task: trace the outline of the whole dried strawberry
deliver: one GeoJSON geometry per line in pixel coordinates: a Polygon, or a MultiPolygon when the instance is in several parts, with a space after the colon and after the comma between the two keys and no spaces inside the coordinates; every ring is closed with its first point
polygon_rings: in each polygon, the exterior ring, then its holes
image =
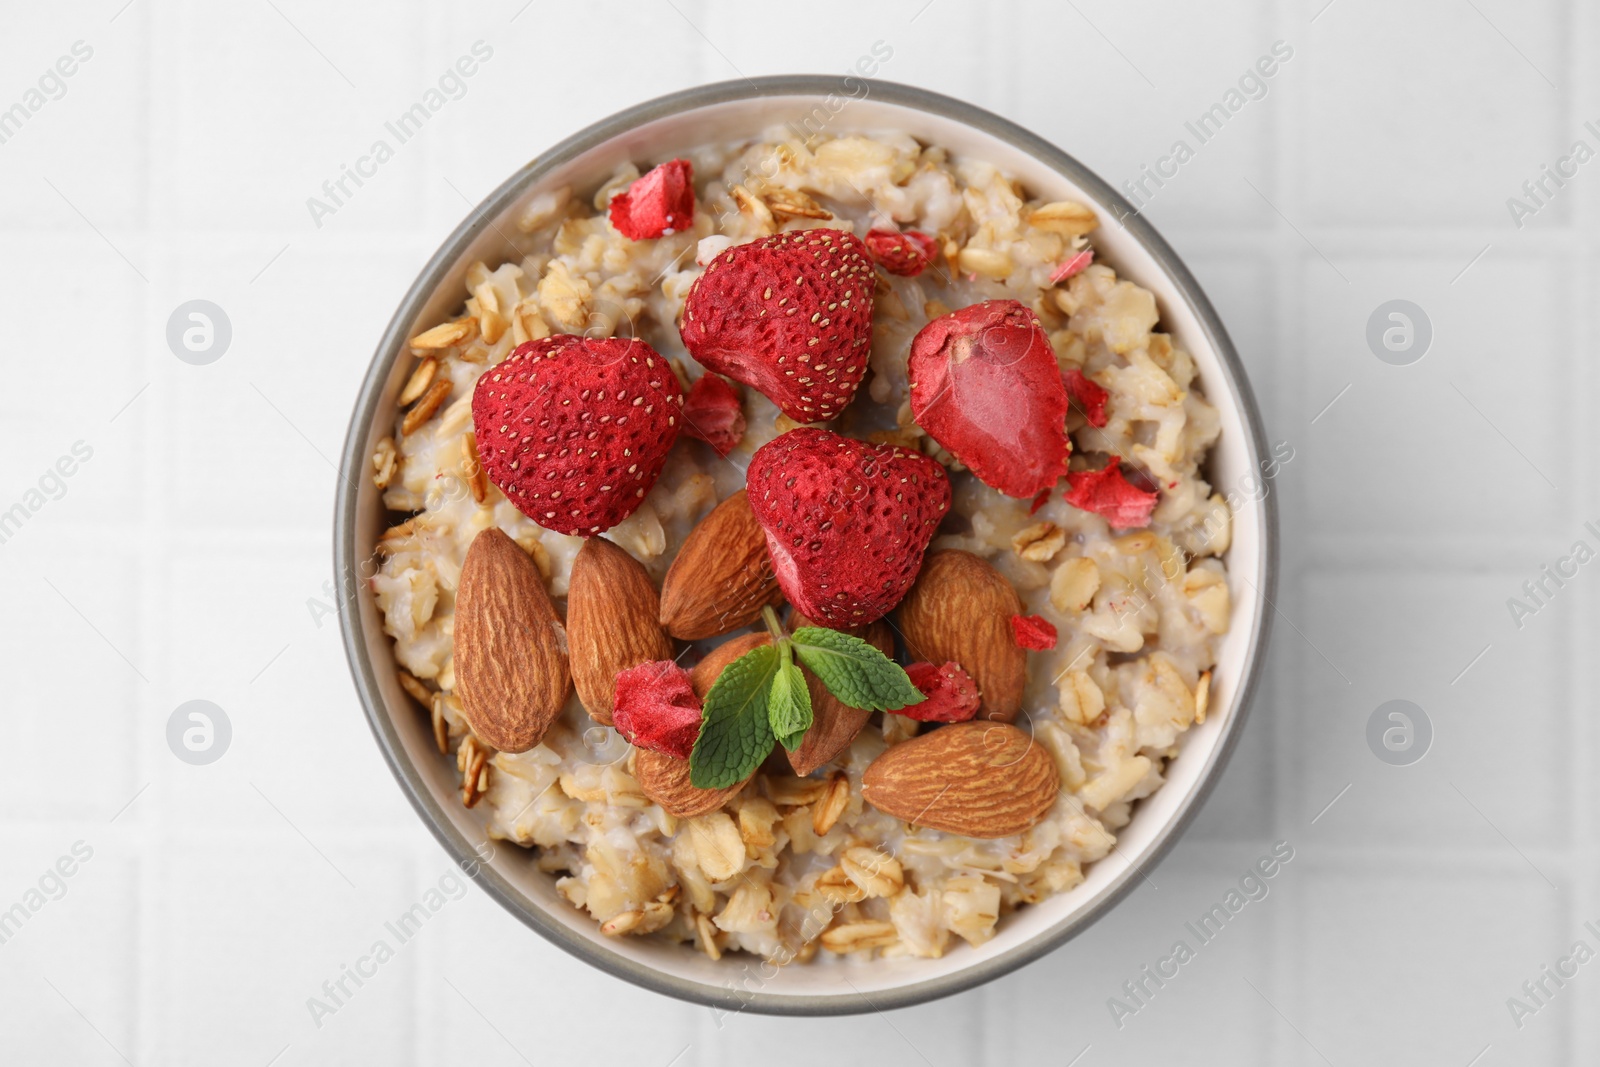
{"type": "Polygon", "coordinates": [[[477,451],[486,474],[517,508],[540,525],[565,534],[586,536],[600,533],[633,514],[654,484],[680,429],[683,393],[665,359],[642,340],[621,338],[593,339],[572,335],[557,335],[523,344],[479,378],[471,401],[477,451]]]}
{"type": "Polygon", "coordinates": [[[613,725],[624,738],[637,747],[667,753],[681,759],[689,758],[699,733],[702,716],[702,702],[693,690],[689,674],[674,661],[647,662],[620,672],[616,678],[613,705],[613,725]]]}
{"type": "Polygon", "coordinates": [[[980,706],[980,694],[974,679],[958,663],[950,662],[940,665],[920,661],[907,667],[906,672],[912,684],[928,699],[899,709],[897,713],[921,721],[946,722],[959,722],[973,719],[980,706]]]}
{"type": "Polygon", "coordinates": [[[1054,350],[1033,312],[1015,300],[993,300],[966,307],[931,320],[913,339],[908,365],[911,409],[918,424],[985,483],[1012,497],[1030,498],[1053,485],[1065,473],[1070,444],[1065,431],[1067,397],[1054,350]]]}
{"type": "Polygon", "coordinates": [[[679,332],[690,354],[707,368],[754,387],[774,402],[789,419],[804,423],[831,420],[850,403],[865,372],[870,349],[875,274],[863,242],[851,234],[831,229],[811,229],[782,233],[726,249],[710,263],[688,293],[679,332]]]}
{"type": "Polygon", "coordinates": [[[611,224],[623,235],[634,241],[656,238],[687,229],[692,225],[695,208],[695,197],[692,181],[692,166],[687,160],[675,159],[657,166],[636,180],[624,191],[611,198],[608,207],[611,224]]]}
{"type": "Polygon", "coordinates": [[[1105,467],[1097,471],[1072,472],[1068,475],[1069,487],[1063,498],[1075,507],[1101,515],[1116,529],[1128,529],[1146,526],[1159,498],[1158,494],[1135,486],[1127,481],[1120,469],[1120,457],[1113,456],[1105,467]]]}
{"type": "Polygon", "coordinates": [[[938,249],[935,239],[929,235],[918,231],[901,231],[873,229],[866,234],[865,243],[875,261],[889,273],[909,277],[919,275],[936,256],[938,249]]]}
{"type": "Polygon", "coordinates": [[[792,605],[808,618],[830,628],[859,627],[880,618],[900,602],[917,576],[927,546],[950,506],[951,490],[943,467],[919,453],[893,446],[872,444],[818,429],[801,428],[777,437],[756,451],[747,473],[748,498],[753,513],[763,529],[779,586],[792,605]]]}
{"type": "Polygon", "coordinates": [[[742,440],[747,424],[738,392],[721,376],[707,372],[694,381],[686,398],[683,409],[683,433],[710,444],[720,456],[727,456],[742,440]]]}

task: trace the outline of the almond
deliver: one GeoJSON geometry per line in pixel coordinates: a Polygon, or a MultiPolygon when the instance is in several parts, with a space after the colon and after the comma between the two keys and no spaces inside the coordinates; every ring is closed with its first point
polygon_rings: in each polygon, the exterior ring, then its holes
{"type": "Polygon", "coordinates": [[[763,631],[739,636],[723,643],[715,648],[690,670],[691,685],[698,697],[704,699],[714,682],[728,664],[755,648],[772,642],[770,636],[763,631]]]}
{"type": "Polygon", "coordinates": [[[948,550],[928,554],[919,577],[897,611],[901,630],[912,660],[936,663],[955,661],[976,680],[982,699],[980,717],[1006,722],[1014,720],[1021,706],[1027,670],[1026,652],[1016,642],[1009,619],[1024,612],[1021,600],[1010,584],[988,562],[966,551],[948,550]]]}
{"type": "MultiPolygon", "coordinates": [[[[849,707],[840,701],[808,670],[802,667],[808,685],[813,711],[813,725],[806,733],[799,749],[787,753],[789,763],[796,775],[804,777],[832,760],[848,747],[870,717],[871,711],[849,707]]],[[[885,622],[879,620],[865,627],[843,631],[866,641],[891,658],[894,650],[892,633],[885,622]]],[[[817,624],[796,612],[789,619],[790,630],[817,624]]]]}
{"type": "Polygon", "coordinates": [[[734,786],[718,790],[701,789],[692,785],[690,778],[690,762],[665,753],[638,748],[633,773],[645,795],[672,815],[686,820],[718,810],[747,784],[754,774],[734,786]]]}
{"type": "Polygon", "coordinates": [[[745,489],[725,498],[691,531],[665,576],[662,589],[660,615],[661,626],[672,636],[684,640],[699,640],[726,634],[757,621],[763,606],[778,604],[782,599],[767,551],[765,537],[750,508],[745,489]]]}
{"type": "Polygon", "coordinates": [[[863,797],[877,809],[914,825],[976,838],[1000,838],[1020,833],[1038,824],[1053,807],[1061,787],[1055,760],[1028,735],[1008,724],[976,721],[946,726],[889,748],[866,769],[862,784],[863,797]]]}
{"type": "Polygon", "coordinates": [[[527,553],[498,528],[489,528],[475,536],[462,566],[456,600],[454,631],[454,671],[463,713],[476,735],[500,751],[517,753],[536,746],[565,703],[571,686],[565,631],[537,565],[527,553]]]}
{"type": "Polygon", "coordinates": [[[603,538],[589,538],[579,550],[572,565],[568,597],[568,626],[573,683],[590,717],[604,725],[611,725],[616,675],[641,663],[673,659],[672,643],[659,626],[659,597],[646,569],[623,548],[603,538]]]}

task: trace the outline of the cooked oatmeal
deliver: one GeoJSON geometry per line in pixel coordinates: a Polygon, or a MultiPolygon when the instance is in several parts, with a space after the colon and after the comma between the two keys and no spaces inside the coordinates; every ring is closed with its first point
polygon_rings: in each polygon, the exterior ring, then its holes
{"type": "MultiPolygon", "coordinates": [[[[567,188],[535,197],[518,220],[523,259],[467,271],[465,312],[413,339],[416,369],[400,396],[405,409],[372,457],[374,477],[396,522],[377,544],[381,566],[371,583],[409,693],[431,712],[438,747],[462,772],[462,801],[484,812],[490,834],[534,849],[564,897],[615,936],[652,934],[690,944],[713,957],[740,950],[782,962],[830,954],[939,957],[956,937],[980,946],[1012,910],[1077,886],[1087,865],[1110,853],[1136,802],[1158,789],[1181,734],[1204,716],[1212,666],[1232,609],[1221,556],[1229,546],[1230,512],[1200,471],[1219,430],[1218,414],[1197,389],[1192,358],[1161,331],[1154,296],[1092,258],[1095,213],[1079,203],[1040,203],[995,168],[892,133],[797,142],[775,130],[768,141],[689,152],[699,204],[691,228],[650,240],[628,240],[607,220],[606,204],[641,175],[627,166],[587,197],[567,188]],[[839,756],[803,778],[789,774],[780,749],[720,810],[681,820],[648,799],[633,773],[640,752],[589,716],[575,694],[535,748],[497,753],[473,735],[460,708],[453,657],[456,590],[469,546],[480,531],[497,526],[529,553],[561,607],[581,539],[537,526],[484,477],[475,448],[471,407],[476,380],[524,342],[562,333],[639,336],[667,358],[685,390],[704,370],[686,353],[677,328],[691,284],[726,248],[779,232],[824,227],[864,235],[873,227],[934,234],[934,262],[917,277],[878,272],[868,378],[831,430],[924,452],[951,471],[952,505],[928,551],[960,549],[986,559],[1019,594],[1025,612],[1053,623],[1060,635],[1053,650],[1029,652],[1019,725],[1047,752],[1060,776],[1059,796],[1041,822],[1014,836],[982,840],[907,824],[863,801],[862,776],[878,755],[936,724],[876,712],[839,756]],[[1075,369],[1107,391],[1104,426],[1092,426],[1077,406],[1067,416],[1073,471],[1110,456],[1160,494],[1147,528],[1119,530],[1053,492],[1042,503],[1005,496],[976,479],[912,420],[906,365],[912,339],[933,317],[1000,297],[1020,301],[1037,315],[1064,374],[1075,369]]],[[[742,489],[753,451],[796,425],[754,388],[741,389],[748,430],[725,459],[704,443],[681,437],[641,507],[603,535],[641,563],[658,586],[686,537],[719,501],[742,489]]],[[[685,665],[732,637],[680,647],[685,665]]]]}

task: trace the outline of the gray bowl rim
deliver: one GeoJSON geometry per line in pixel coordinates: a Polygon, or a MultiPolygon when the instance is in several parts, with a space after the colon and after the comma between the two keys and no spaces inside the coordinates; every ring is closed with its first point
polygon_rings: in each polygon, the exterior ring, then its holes
{"type": "MultiPolygon", "coordinates": [[[[1279,570],[1277,493],[1265,494],[1258,609],[1236,711],[1194,787],[1137,864],[1130,865],[1087,906],[1022,945],[953,973],[872,994],[789,995],[736,988],[710,985],[675,976],[597,946],[546,916],[479,855],[446,815],[409,759],[388,713],[355,607],[362,594],[356,566],[369,555],[354,544],[358,480],[366,467],[365,442],[395,360],[401,356],[412,322],[472,240],[551,169],[646,122],[712,105],[773,96],[827,96],[841,85],[838,75],[763,75],[688,88],[641,103],[594,123],[528,162],[473,209],[428,261],[400,303],[379,342],[359,393],[341,455],[334,521],[334,565],[341,591],[340,627],[355,686],[376,741],[406,797],[451,858],[510,913],[562,950],[616,977],[652,991],[724,1011],[793,1016],[844,1015],[904,1008],[972,989],[1037,960],[1088,928],[1120,901],[1165,857],[1201,808],[1235,749],[1264,669],[1279,570]]],[[[1227,386],[1240,405],[1253,466],[1269,454],[1262,418],[1244,368],[1218,314],[1183,261],[1142,215],[1112,186],[1066,152],[1015,123],[966,102],[914,86],[866,78],[866,97],[954,120],[1004,141],[1069,178],[1101,207],[1114,213],[1175,285],[1218,354],[1227,386]]]]}

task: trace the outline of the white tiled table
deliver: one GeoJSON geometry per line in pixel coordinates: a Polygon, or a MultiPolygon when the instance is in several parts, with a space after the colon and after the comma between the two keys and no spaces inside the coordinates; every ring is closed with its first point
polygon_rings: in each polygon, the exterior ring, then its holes
{"type": "Polygon", "coordinates": [[[0,510],[11,507],[80,440],[93,452],[0,548],[11,680],[2,716],[11,756],[0,786],[0,910],[20,901],[76,842],[93,853],[0,948],[0,1061],[31,1064],[834,1063],[1580,1064],[1600,1056],[1600,962],[1587,965],[1518,1029],[1506,1005],[1598,919],[1593,648],[1600,564],[1587,566],[1518,630],[1505,603],[1600,518],[1594,479],[1600,161],[1588,163],[1519,230],[1505,202],[1600,119],[1595,6],[1507,0],[1228,0],[1215,4],[819,0],[780,10],[713,0],[639,0],[586,15],[576,3],[322,5],[299,0],[99,0],[81,5],[12,5],[0,41],[0,109],[81,40],[94,54],[0,149],[5,388],[0,394],[0,510]],[[466,209],[529,156],[585,124],[647,96],[706,81],[791,70],[843,71],[879,40],[894,50],[881,75],[963,97],[1037,129],[1116,183],[1135,178],[1280,39],[1294,56],[1147,205],[1219,306],[1251,370],[1272,438],[1295,450],[1280,476],[1286,566],[1268,682],[1228,776],[1182,844],[1115,913],[1048,959],[985,989],[921,1009],[831,1021],[725,1017],[632,989],[559,954],[469,887],[318,1028],[305,1004],[449,866],[396,789],[358,713],[326,598],[334,455],[376,335],[420,263],[466,209]],[[1264,900],[1251,904],[1119,1030],[1106,1005],[1279,840],[1296,850],[1264,900]],[[305,205],[479,38],[494,54],[448,106],[319,228],[305,205]],[[1412,367],[1380,363],[1363,340],[1370,312],[1393,297],[1420,303],[1435,328],[1431,352],[1412,367]],[[194,297],[218,302],[233,322],[232,348],[209,367],[179,363],[164,342],[168,314],[194,297]],[[1367,716],[1392,697],[1424,707],[1436,734],[1424,761],[1393,768],[1367,749],[1367,716]],[[191,768],[167,750],[167,716],[195,697],[225,708],[235,735],[222,762],[191,768]]]}

